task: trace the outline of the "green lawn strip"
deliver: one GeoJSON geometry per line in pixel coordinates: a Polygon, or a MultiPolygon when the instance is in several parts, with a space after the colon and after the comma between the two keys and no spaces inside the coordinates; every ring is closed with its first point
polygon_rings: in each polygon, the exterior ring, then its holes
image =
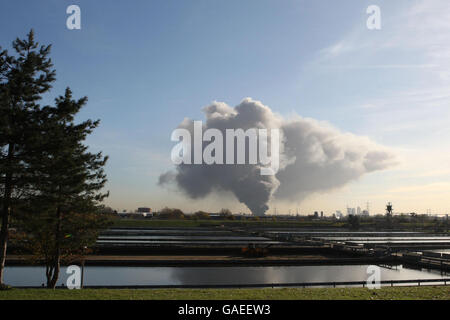
{"type": "Polygon", "coordinates": [[[371,290],[364,288],[287,288],[245,289],[89,289],[77,290],[59,289],[55,290],[41,289],[15,289],[0,291],[0,300],[10,299],[15,300],[33,299],[42,300],[50,300],[54,299],[61,300],[97,300],[101,299],[112,300],[244,300],[248,299],[263,300],[287,300],[291,299],[298,300],[373,300],[429,299],[450,300],[450,286],[424,286],[420,287],[386,287],[371,290]]]}
{"type": "Polygon", "coordinates": [[[298,221],[250,221],[228,220],[156,220],[134,219],[119,219],[121,220],[114,220],[113,227],[126,227],[130,228],[135,227],[194,227],[217,226],[239,226],[264,227],[262,226],[271,227],[312,227],[316,226],[339,227],[344,226],[344,223],[340,223],[325,221],[320,222],[298,221]]]}
{"type": "MultiPolygon", "coordinates": [[[[223,225],[227,227],[231,227],[235,226],[242,227],[267,227],[294,228],[292,227],[305,228],[323,227],[332,228],[344,228],[348,225],[346,221],[314,220],[278,220],[262,219],[258,221],[248,218],[241,220],[228,220],[202,219],[198,220],[189,218],[168,220],[158,219],[135,219],[131,218],[123,219],[114,219],[113,223],[113,227],[143,228],[160,227],[207,227],[223,225]]],[[[446,232],[443,226],[440,230],[436,230],[436,223],[431,221],[421,222],[410,222],[396,221],[393,226],[395,230],[430,232],[446,232]]],[[[363,220],[360,223],[362,230],[367,229],[367,230],[384,228],[383,221],[371,219],[367,221],[363,220]]]]}

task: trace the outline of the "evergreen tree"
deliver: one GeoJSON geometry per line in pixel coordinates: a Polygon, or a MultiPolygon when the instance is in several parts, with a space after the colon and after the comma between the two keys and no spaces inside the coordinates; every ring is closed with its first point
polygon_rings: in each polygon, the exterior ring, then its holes
{"type": "Polygon", "coordinates": [[[34,121],[38,118],[37,114],[41,111],[38,101],[51,88],[51,84],[55,79],[55,72],[49,55],[51,46],[40,46],[34,39],[34,34],[32,29],[24,40],[16,39],[12,44],[15,54],[11,55],[0,47],[0,192],[0,213],[1,217],[0,240],[0,287],[3,287],[3,275],[7,249],[8,233],[10,218],[19,199],[32,190],[30,190],[32,175],[29,170],[28,162],[29,156],[28,152],[34,149],[32,145],[39,140],[39,129],[34,121]]]}
{"type": "Polygon", "coordinates": [[[356,215],[349,215],[348,218],[348,225],[351,230],[358,230],[360,227],[360,217],[356,215]]]}
{"type": "Polygon", "coordinates": [[[35,153],[30,156],[30,168],[34,175],[33,186],[36,191],[21,209],[22,226],[28,236],[28,243],[35,254],[43,258],[46,266],[47,288],[54,288],[59,276],[62,257],[69,258],[81,253],[85,247],[89,246],[95,242],[98,230],[106,226],[108,222],[107,215],[101,213],[100,203],[108,194],[101,191],[106,181],[106,176],[103,168],[107,160],[101,153],[90,153],[83,143],[88,135],[98,126],[99,121],[88,120],[78,124],[74,123],[74,117],[86,103],[87,98],[72,100],[72,93],[68,87],[64,95],[56,98],[56,107],[46,107],[41,110],[41,148],[36,148],[35,153]]]}

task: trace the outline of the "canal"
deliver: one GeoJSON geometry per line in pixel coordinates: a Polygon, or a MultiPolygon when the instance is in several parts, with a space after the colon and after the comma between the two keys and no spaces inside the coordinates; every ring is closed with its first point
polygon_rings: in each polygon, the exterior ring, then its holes
{"type": "MultiPolygon", "coordinates": [[[[84,285],[89,286],[116,286],[161,285],[242,285],[260,284],[291,283],[333,282],[352,281],[366,281],[368,277],[367,270],[368,265],[345,265],[346,266],[293,266],[271,267],[123,267],[85,266],[84,285]]],[[[13,286],[41,286],[45,281],[45,268],[38,266],[10,266],[5,269],[5,282],[13,286]]],[[[392,267],[381,267],[381,281],[424,279],[441,279],[449,276],[436,271],[416,270],[398,266],[392,267]]],[[[58,286],[64,283],[67,278],[66,269],[63,268],[58,286]]]]}

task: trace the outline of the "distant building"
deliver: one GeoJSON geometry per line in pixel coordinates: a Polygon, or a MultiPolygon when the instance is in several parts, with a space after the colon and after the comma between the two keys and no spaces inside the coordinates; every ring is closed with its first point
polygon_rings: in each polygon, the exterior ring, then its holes
{"type": "Polygon", "coordinates": [[[136,213],[141,215],[146,218],[149,218],[153,216],[153,214],[151,208],[145,207],[139,207],[136,212],[136,213]]]}
{"type": "Polygon", "coordinates": [[[358,216],[362,214],[361,213],[362,211],[360,207],[358,205],[357,210],[357,214],[358,216]]]}
{"type": "Polygon", "coordinates": [[[216,220],[220,220],[224,218],[218,213],[211,213],[209,214],[210,218],[211,219],[216,220]]]}
{"type": "Polygon", "coordinates": [[[151,218],[153,215],[151,208],[145,207],[140,207],[134,212],[127,212],[127,210],[123,210],[123,212],[119,212],[118,215],[123,218],[131,218],[135,219],[144,218],[151,218]]]}
{"type": "Polygon", "coordinates": [[[366,217],[370,216],[369,215],[369,211],[367,210],[363,210],[361,214],[361,216],[366,217]]]}

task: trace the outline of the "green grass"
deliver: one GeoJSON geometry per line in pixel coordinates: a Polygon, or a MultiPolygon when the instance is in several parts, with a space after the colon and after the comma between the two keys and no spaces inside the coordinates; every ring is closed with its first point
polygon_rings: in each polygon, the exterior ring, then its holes
{"type": "Polygon", "coordinates": [[[211,223],[211,221],[206,221],[184,220],[151,220],[129,219],[119,219],[114,221],[113,227],[198,227],[202,225],[221,225],[218,223],[211,223]]]}
{"type": "MultiPolygon", "coordinates": [[[[197,227],[218,226],[222,225],[229,226],[238,226],[242,227],[246,226],[255,227],[318,227],[341,228],[346,227],[346,221],[316,220],[277,220],[273,221],[269,219],[265,220],[255,221],[248,218],[243,220],[220,220],[204,219],[200,220],[190,219],[163,220],[155,219],[114,219],[113,223],[113,227],[197,227]]],[[[394,229],[410,230],[419,230],[429,232],[434,232],[436,227],[434,222],[428,221],[424,223],[408,222],[397,222],[393,226],[394,229]]],[[[383,222],[373,218],[369,220],[362,220],[360,223],[362,229],[374,228],[383,229],[383,222]]],[[[445,232],[444,229],[439,232],[445,232]]]]}
{"type": "Polygon", "coordinates": [[[214,226],[218,226],[222,225],[229,226],[251,226],[255,227],[259,226],[276,227],[312,227],[316,226],[337,227],[341,227],[345,224],[328,221],[272,221],[230,220],[193,220],[189,219],[181,220],[160,220],[130,219],[118,219],[114,221],[113,227],[191,227],[214,226]]]}
{"type": "Polygon", "coordinates": [[[38,300],[149,300],[241,300],[249,299],[262,300],[338,300],[413,300],[417,299],[422,300],[450,300],[450,286],[423,286],[421,287],[387,287],[371,290],[364,288],[291,288],[257,289],[89,289],[77,290],[59,289],[55,290],[43,289],[15,289],[0,291],[0,300],[10,299],[15,300],[27,300],[31,299],[38,300]]]}

